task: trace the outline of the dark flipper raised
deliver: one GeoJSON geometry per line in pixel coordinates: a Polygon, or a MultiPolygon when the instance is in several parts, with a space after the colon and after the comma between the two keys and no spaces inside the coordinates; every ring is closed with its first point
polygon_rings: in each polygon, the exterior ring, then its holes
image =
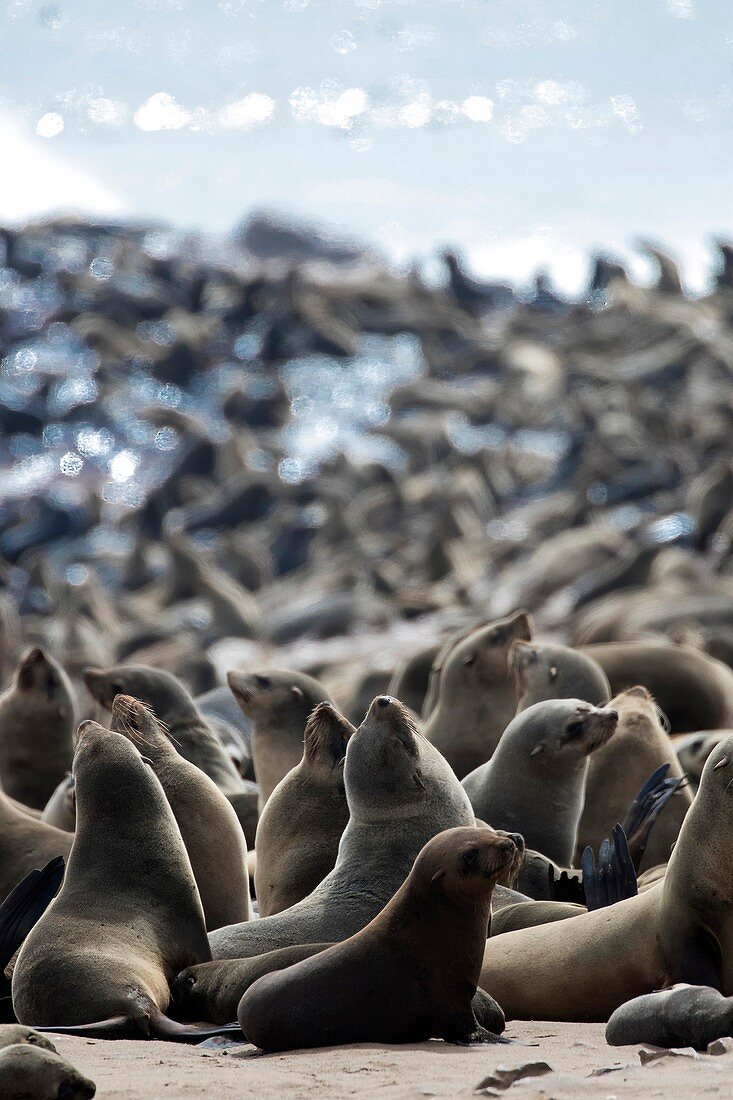
{"type": "Polygon", "coordinates": [[[648,841],[651,830],[659,813],[667,802],[685,783],[685,776],[666,778],[670,765],[667,763],[660,766],[650,777],[639,791],[627,814],[624,824],[624,830],[628,839],[628,844],[635,869],[638,872],[648,841]]]}
{"type": "Polygon", "coordinates": [[[612,831],[612,840],[604,839],[601,845],[597,863],[591,847],[586,847],[582,857],[583,883],[586,905],[589,911],[609,906],[627,898],[635,896],[638,892],[636,873],[622,826],[616,825],[612,831]]]}
{"type": "Polygon", "coordinates": [[[0,906],[0,973],[4,971],[13,956],[44,912],[57,893],[64,875],[64,857],[57,857],[49,862],[42,870],[33,870],[13,889],[0,906]]]}

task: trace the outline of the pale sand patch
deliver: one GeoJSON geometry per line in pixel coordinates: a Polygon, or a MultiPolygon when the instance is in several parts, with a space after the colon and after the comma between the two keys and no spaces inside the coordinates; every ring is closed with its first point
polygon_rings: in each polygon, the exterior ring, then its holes
{"type": "Polygon", "coordinates": [[[297,1100],[308,1097],[329,1098],[368,1096],[396,1100],[402,1098],[470,1096],[478,1082],[499,1065],[512,1066],[531,1061],[545,1061],[554,1069],[551,1075],[518,1082],[500,1096],[551,1100],[582,1097],[617,1098],[730,1094],[733,1055],[681,1057],[641,1067],[637,1047],[615,1048],[605,1045],[603,1025],[515,1023],[507,1029],[507,1036],[531,1045],[455,1047],[437,1041],[408,1047],[363,1045],[267,1056],[256,1054],[253,1047],[230,1048],[238,1053],[224,1053],[157,1041],[104,1041],[62,1036],[52,1037],[60,1053],[96,1082],[99,1100],[172,1100],[205,1097],[209,1100],[241,1100],[245,1097],[297,1100]],[[602,1076],[588,1076],[594,1069],[622,1067],[602,1076]]]}

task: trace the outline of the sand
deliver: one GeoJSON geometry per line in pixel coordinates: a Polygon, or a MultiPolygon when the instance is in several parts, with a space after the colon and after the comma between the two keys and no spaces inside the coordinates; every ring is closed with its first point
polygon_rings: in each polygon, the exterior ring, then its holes
{"type": "Polygon", "coordinates": [[[642,1066],[638,1047],[612,1048],[605,1043],[603,1025],[520,1023],[508,1028],[506,1036],[521,1041],[514,1045],[461,1048],[437,1042],[406,1046],[363,1045],[264,1056],[249,1046],[230,1047],[226,1052],[155,1041],[104,1041],[61,1036],[53,1038],[59,1052],[97,1083],[97,1096],[105,1100],[202,1098],[224,1100],[245,1098],[317,1098],[371,1097],[386,1100],[401,1098],[470,1096],[481,1080],[500,1066],[514,1067],[527,1062],[545,1061],[554,1072],[520,1081],[503,1091],[487,1095],[555,1100],[579,1097],[617,1098],[730,1094],[733,1055],[665,1056],[661,1061],[642,1066]]]}

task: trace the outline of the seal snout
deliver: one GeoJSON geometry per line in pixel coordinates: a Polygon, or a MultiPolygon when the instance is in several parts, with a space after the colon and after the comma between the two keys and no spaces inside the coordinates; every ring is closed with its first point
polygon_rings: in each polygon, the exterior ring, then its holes
{"type": "Polygon", "coordinates": [[[383,708],[388,706],[392,701],[391,697],[387,696],[379,696],[376,701],[378,706],[383,708]]]}

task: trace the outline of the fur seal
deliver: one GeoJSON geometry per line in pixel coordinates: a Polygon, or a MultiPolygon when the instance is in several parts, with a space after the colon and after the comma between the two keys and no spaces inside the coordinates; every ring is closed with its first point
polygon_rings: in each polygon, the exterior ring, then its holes
{"type": "Polygon", "coordinates": [[[643,685],[654,697],[668,720],[672,734],[692,732],[703,729],[719,729],[727,727],[733,718],[733,671],[722,663],[690,646],[648,642],[620,642],[599,644],[582,647],[581,651],[595,660],[607,675],[613,693],[617,694],[632,686],[643,685]]]}
{"type": "Polygon", "coordinates": [[[721,740],[730,735],[731,730],[699,731],[677,739],[673,743],[676,754],[681,768],[688,780],[693,791],[697,789],[705,762],[714,748],[721,740]]]}
{"type": "Polygon", "coordinates": [[[55,1046],[46,1036],[23,1025],[15,1023],[0,1024],[0,1051],[10,1046],[26,1044],[57,1053],[55,1046]]]}
{"type": "Polygon", "coordinates": [[[514,932],[489,940],[479,985],[499,1001],[509,1018],[605,1022],[618,1007],[633,998],[679,982],[710,986],[727,996],[733,995],[733,881],[727,854],[733,834],[733,737],[728,738],[714,749],[705,765],[699,791],[687,814],[663,879],[638,895],[566,921],[514,932]]]}
{"type": "Polygon", "coordinates": [[[239,1002],[249,986],[262,976],[276,970],[281,970],[332,946],[331,941],[283,948],[245,959],[223,959],[199,964],[182,971],[173,982],[171,992],[177,1015],[186,1020],[206,1019],[214,1023],[226,1023],[235,1019],[239,1002]]]}
{"type": "Polygon", "coordinates": [[[160,721],[165,724],[181,755],[206,773],[232,803],[246,836],[252,820],[252,797],[231,759],[203,717],[191,695],[180,681],[169,672],[147,666],[118,665],[107,669],[87,668],[84,672],[84,681],[93,698],[107,711],[111,710],[116,695],[129,695],[150,706],[160,721]]]}
{"type": "Polygon", "coordinates": [[[0,1050],[0,1088],[4,1100],[90,1100],[96,1095],[96,1085],[52,1049],[43,1048],[27,1041],[7,1046],[0,1050]]]}
{"type": "Polygon", "coordinates": [[[611,696],[610,686],[604,672],[590,657],[571,647],[533,642],[515,641],[510,649],[509,666],[514,675],[518,712],[541,701],[549,699],[579,699],[596,706],[606,704],[611,696]]]}
{"type": "Polygon", "coordinates": [[[112,710],[112,728],[126,736],[142,752],[160,781],[181,833],[191,864],[205,914],[207,931],[229,924],[251,919],[246,842],[233,808],[214,782],[200,769],[180,755],[150,709],[144,704],[128,696],[116,696],[112,710]]]}
{"type": "Polygon", "coordinates": [[[497,620],[470,632],[450,647],[445,647],[438,659],[431,676],[437,685],[437,700],[426,721],[424,729],[425,735],[445,757],[461,779],[490,759],[504,730],[515,714],[516,706],[513,678],[508,669],[508,656],[511,645],[516,639],[529,640],[531,636],[530,620],[526,612],[519,611],[504,619],[497,620]]]}
{"type": "Polygon", "coordinates": [[[329,692],[317,680],[303,673],[277,669],[266,669],[249,673],[232,671],[227,674],[228,685],[243,712],[252,722],[252,756],[255,775],[259,788],[259,805],[260,813],[278,783],[301,760],[306,720],[316,704],[329,698],[329,692]]]}
{"type": "Polygon", "coordinates": [[[496,1037],[477,1021],[472,1001],[476,991],[490,913],[491,894],[498,876],[516,857],[514,841],[481,828],[454,828],[436,835],[422,848],[406,881],[378,915],[354,936],[286,969],[272,972],[256,981],[242,997],[237,1017],[248,1040],[264,1050],[275,1051],[361,1042],[402,1043],[438,1038],[457,1043],[496,1041],[496,1037]]]}
{"type": "Polygon", "coordinates": [[[422,714],[427,695],[431,670],[442,647],[441,644],[433,644],[414,653],[401,664],[394,672],[387,693],[392,696],[399,699],[417,715],[422,714]]]}
{"type": "Polygon", "coordinates": [[[649,1044],[660,1047],[693,1047],[698,1050],[706,1050],[709,1043],[724,1036],[730,1036],[733,1030],[733,997],[723,997],[715,988],[679,983],[671,988],[638,997],[622,1005],[613,1012],[606,1026],[605,1038],[610,1045],[649,1044]]]}
{"type": "Polygon", "coordinates": [[[286,909],[306,897],[334,867],[342,834],[350,817],[344,788],[343,765],[348,740],[356,728],[328,702],[320,702],[308,717],[305,728],[305,742],[302,760],[277,785],[264,808],[257,827],[255,889],[260,917],[266,917],[286,909]]]}
{"type": "Polygon", "coordinates": [[[377,914],[404,881],[419,850],[438,832],[449,827],[475,824],[468,798],[443,756],[419,733],[412,715],[398,700],[382,695],[373,701],[365,718],[348,742],[344,767],[344,781],[350,817],[340,843],[335,867],[310,895],[284,912],[255,921],[218,930],[209,935],[214,958],[243,958],[290,945],[342,940],[360,930],[377,914]]]}
{"type": "Polygon", "coordinates": [[[77,796],[77,827],[62,889],[24,941],[15,966],[12,985],[13,1007],[20,1023],[56,1030],[70,1029],[176,1037],[191,1031],[164,1016],[170,998],[169,983],[184,967],[210,959],[201,902],[181,835],[158,779],[129,740],[91,721],[80,725],[73,765],[77,796]]]}
{"type": "Polygon", "coordinates": [[[463,782],[476,816],[498,828],[514,830],[521,833],[527,846],[568,867],[573,858],[584,799],[589,756],[607,742],[615,732],[618,719],[615,709],[594,707],[578,699],[552,699],[537,703],[521,712],[509,723],[491,759],[466,777],[463,782]]]}
{"type": "Polygon", "coordinates": [[[19,663],[13,684],[0,696],[0,781],[6,794],[32,808],[42,810],[58,784],[70,767],[73,753],[74,698],[72,685],[62,668],[38,646],[27,652],[19,663]]]}
{"type": "MultiPolygon", "coordinates": [[[[618,712],[618,727],[612,740],[591,757],[589,764],[584,806],[578,830],[576,862],[587,845],[596,850],[614,824],[624,820],[637,792],[651,774],[662,764],[669,764],[668,776],[680,778],[683,774],[670,739],[662,727],[654,699],[644,687],[636,686],[618,695],[609,704],[618,712]]],[[[690,790],[683,788],[677,792],[661,810],[651,831],[640,867],[645,870],[667,861],[691,802],[690,790]]]]}
{"type": "Polygon", "coordinates": [[[33,869],[42,867],[57,856],[67,857],[71,849],[73,837],[68,833],[36,819],[23,812],[0,790],[0,902],[33,869]]]}
{"type": "Polygon", "coordinates": [[[40,820],[59,829],[72,833],[74,832],[76,819],[75,788],[73,776],[69,773],[58,785],[42,812],[40,820]]]}

